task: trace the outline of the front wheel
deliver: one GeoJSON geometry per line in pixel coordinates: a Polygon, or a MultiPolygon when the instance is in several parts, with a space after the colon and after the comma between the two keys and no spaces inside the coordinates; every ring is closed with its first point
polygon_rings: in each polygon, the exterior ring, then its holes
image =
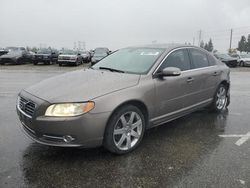
{"type": "Polygon", "coordinates": [[[218,88],[214,97],[213,104],[212,102],[211,109],[216,112],[220,112],[222,111],[227,107],[229,103],[227,94],[228,90],[226,86],[224,84],[220,84],[218,88]]]}
{"type": "Polygon", "coordinates": [[[118,154],[124,154],[130,152],[136,148],[140,143],[143,137],[145,129],[145,120],[144,116],[140,110],[135,106],[131,105],[126,105],[121,108],[114,113],[111,118],[106,128],[104,138],[104,147],[113,153],[118,154]]]}

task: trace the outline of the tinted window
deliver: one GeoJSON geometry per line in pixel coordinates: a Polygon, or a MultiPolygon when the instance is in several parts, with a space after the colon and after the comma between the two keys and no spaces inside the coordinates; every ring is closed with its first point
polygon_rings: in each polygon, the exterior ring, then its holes
{"type": "Polygon", "coordinates": [[[190,62],[188,54],[188,51],[185,49],[181,49],[183,50],[177,50],[171,53],[162,64],[159,70],[162,70],[167,67],[176,67],[180,69],[182,71],[191,69],[190,68],[190,62]]]}
{"type": "Polygon", "coordinates": [[[190,52],[192,60],[193,60],[194,68],[200,68],[209,66],[209,61],[208,63],[207,55],[203,52],[199,50],[193,49],[191,49],[190,52]]]}
{"type": "Polygon", "coordinates": [[[209,65],[211,66],[216,65],[216,61],[214,57],[210,55],[208,55],[209,65]]]}

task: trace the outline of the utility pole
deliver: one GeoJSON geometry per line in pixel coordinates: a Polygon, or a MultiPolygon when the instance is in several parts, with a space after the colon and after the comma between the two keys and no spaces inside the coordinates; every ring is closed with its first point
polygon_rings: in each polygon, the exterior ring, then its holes
{"type": "Polygon", "coordinates": [[[195,43],[195,37],[193,37],[193,47],[195,43]]]}
{"type": "Polygon", "coordinates": [[[230,32],[230,43],[229,50],[231,50],[232,46],[232,41],[233,29],[231,29],[230,32]]]}
{"type": "Polygon", "coordinates": [[[199,37],[198,46],[200,46],[201,40],[202,30],[199,30],[199,37]]]}

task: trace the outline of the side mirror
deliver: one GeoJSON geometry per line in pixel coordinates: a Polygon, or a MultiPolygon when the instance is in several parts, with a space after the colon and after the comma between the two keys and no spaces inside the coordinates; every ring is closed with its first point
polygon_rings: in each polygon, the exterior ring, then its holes
{"type": "Polygon", "coordinates": [[[177,76],[181,75],[181,70],[179,68],[175,67],[166,67],[168,68],[164,68],[161,72],[157,73],[158,76],[163,77],[170,77],[177,76]]]}

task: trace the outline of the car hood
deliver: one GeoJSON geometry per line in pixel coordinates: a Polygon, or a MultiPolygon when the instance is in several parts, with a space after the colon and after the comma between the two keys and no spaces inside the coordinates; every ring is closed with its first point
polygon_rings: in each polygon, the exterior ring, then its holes
{"type": "Polygon", "coordinates": [[[25,91],[35,96],[47,101],[51,103],[70,102],[88,101],[101,96],[120,90],[137,85],[140,79],[140,75],[120,73],[116,73],[114,72],[89,69],[84,69],[82,70],[75,71],[50,78],[28,88],[25,91]]]}
{"type": "Polygon", "coordinates": [[[91,58],[97,59],[101,59],[107,56],[94,56],[91,58]]]}

